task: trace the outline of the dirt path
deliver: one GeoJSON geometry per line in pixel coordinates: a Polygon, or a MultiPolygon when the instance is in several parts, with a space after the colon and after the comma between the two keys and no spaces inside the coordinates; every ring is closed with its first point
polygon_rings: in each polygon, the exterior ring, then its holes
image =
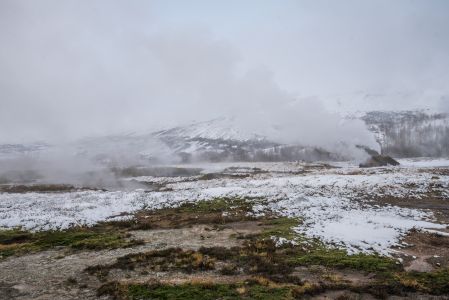
{"type": "Polygon", "coordinates": [[[131,235],[145,241],[144,245],[131,248],[97,251],[87,251],[69,254],[63,249],[47,251],[16,257],[11,257],[0,262],[0,299],[15,299],[19,300],[32,299],[46,300],[63,299],[99,299],[96,295],[96,290],[102,283],[94,276],[89,276],[84,270],[90,266],[113,263],[117,258],[127,254],[167,248],[178,247],[185,249],[196,249],[202,246],[208,247],[215,246],[231,247],[239,244],[239,240],[231,237],[235,235],[256,233],[262,229],[254,222],[240,222],[231,224],[217,231],[206,225],[197,225],[187,228],[140,231],[134,231],[131,235]]]}

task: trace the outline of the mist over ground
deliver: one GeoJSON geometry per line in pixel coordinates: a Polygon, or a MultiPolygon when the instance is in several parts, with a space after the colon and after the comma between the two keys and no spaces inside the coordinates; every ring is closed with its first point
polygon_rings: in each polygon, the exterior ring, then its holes
{"type": "MultiPolygon", "coordinates": [[[[73,143],[84,138],[132,133],[149,134],[158,130],[224,117],[231,118],[240,131],[265,137],[274,143],[319,147],[331,151],[347,153],[354,151],[352,158],[361,158],[354,146],[360,144],[379,150],[375,137],[361,120],[344,118],[335,111],[344,106],[353,110],[427,108],[448,111],[447,84],[449,77],[449,8],[446,1],[394,1],[346,1],[336,3],[325,1],[247,1],[243,2],[195,1],[187,3],[180,1],[67,1],[46,0],[42,1],[4,0],[0,5],[0,143],[26,143],[40,141],[58,146],[50,156],[42,157],[51,165],[65,164],[79,149],[73,143]],[[387,97],[365,97],[371,93],[391,95],[387,97]]],[[[134,164],[142,149],[131,155],[131,148],[121,149],[115,144],[106,150],[118,161],[134,164]]],[[[157,141],[144,141],[153,152],[164,153],[165,146],[157,141]]],[[[82,166],[89,163],[68,163],[72,165],[82,166]]]]}

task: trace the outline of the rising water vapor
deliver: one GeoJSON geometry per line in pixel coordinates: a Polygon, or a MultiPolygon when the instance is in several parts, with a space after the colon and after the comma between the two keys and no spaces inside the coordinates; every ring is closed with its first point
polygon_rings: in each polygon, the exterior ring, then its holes
{"type": "MultiPolygon", "coordinates": [[[[372,7],[373,14],[381,16],[395,31],[384,42],[404,31],[410,36],[417,21],[422,22],[425,16],[405,11],[400,16],[403,24],[397,23],[381,4],[364,6],[351,1],[346,2],[347,11],[336,10],[336,17],[328,19],[329,23],[320,23],[329,14],[328,8],[321,3],[290,3],[284,8],[276,6],[291,23],[297,18],[287,13],[288,7],[300,17],[294,31],[282,27],[283,21],[274,22],[273,32],[268,31],[262,47],[254,49],[261,37],[253,28],[243,26],[241,36],[230,24],[224,27],[211,21],[198,22],[188,19],[173,18],[173,10],[164,11],[165,5],[157,1],[68,1],[45,0],[37,2],[4,0],[0,4],[0,143],[46,142],[58,148],[59,154],[51,156],[59,163],[78,153],[77,143],[85,144],[85,138],[97,137],[93,143],[109,156],[116,165],[137,164],[145,152],[159,156],[162,161],[170,161],[164,145],[157,141],[146,142],[145,147],[125,146],[101,146],[103,136],[134,133],[138,135],[150,134],[160,129],[223,117],[232,118],[240,131],[263,136],[276,143],[317,147],[358,157],[362,154],[353,146],[361,144],[379,150],[373,135],[362,121],[344,119],[334,112],[317,97],[300,96],[308,92],[307,84],[315,87],[321,82],[323,91],[329,90],[329,74],[339,71],[341,75],[335,77],[335,84],[342,83],[337,77],[346,77],[361,88],[375,86],[384,75],[374,72],[364,75],[362,80],[351,77],[346,69],[354,71],[361,61],[383,65],[388,57],[371,53],[371,59],[364,59],[364,46],[357,40],[362,30],[375,33],[370,21],[362,22],[355,13],[358,9],[362,15],[372,7]],[[338,31],[347,28],[352,21],[364,26],[354,31],[354,43],[338,31]],[[285,85],[282,81],[286,65],[297,75],[290,77],[298,81],[298,89],[292,88],[292,81],[285,85]],[[298,51],[296,55],[273,55],[288,44],[298,51]],[[346,62],[343,69],[338,57],[331,61],[323,52],[327,48],[334,51],[346,62]],[[310,30],[308,24],[314,20],[322,25],[321,31],[310,30]],[[335,33],[346,48],[336,49],[337,41],[329,37],[335,33]],[[349,54],[341,51],[350,48],[356,61],[347,60],[349,54]],[[348,22],[335,27],[342,16],[347,16],[348,22]],[[279,68],[273,62],[273,57],[278,58],[279,68]],[[268,46],[267,39],[273,39],[272,47],[268,46]],[[307,78],[315,78],[314,85],[307,78]],[[321,73],[323,81],[316,80],[321,73]],[[247,32],[253,33],[250,39],[247,32]]],[[[415,35],[420,38],[430,32],[432,26],[443,20],[440,12],[433,12],[433,21],[415,35]]],[[[446,43],[436,43],[439,47],[426,47],[425,55],[433,53],[438,61],[446,43]]],[[[429,66],[425,74],[441,74],[441,81],[444,77],[444,62],[437,71],[429,66]]],[[[251,16],[253,21],[260,25],[267,16],[251,16]]],[[[211,9],[208,3],[199,1],[196,5],[206,10],[211,9]]],[[[89,157],[102,156],[90,147],[89,157]]],[[[90,158],[87,163],[74,163],[77,166],[89,165],[90,158]]],[[[198,20],[205,20],[204,15],[197,15],[198,20]]],[[[401,99],[397,103],[406,103],[407,99],[401,99]]],[[[275,4],[266,1],[267,7],[275,4]]],[[[409,70],[419,70],[419,65],[409,70]]],[[[372,39],[380,39],[374,33],[372,39]]],[[[219,12],[211,10],[212,15],[219,12]]]]}

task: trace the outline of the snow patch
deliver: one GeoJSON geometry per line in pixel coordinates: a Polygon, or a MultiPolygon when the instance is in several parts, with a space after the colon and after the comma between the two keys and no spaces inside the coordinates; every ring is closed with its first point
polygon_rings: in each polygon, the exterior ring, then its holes
{"type": "MultiPolygon", "coordinates": [[[[311,237],[317,237],[325,242],[346,248],[352,253],[359,252],[374,252],[388,254],[406,232],[413,228],[439,231],[448,225],[432,222],[433,215],[426,211],[389,206],[374,205],[367,200],[387,196],[405,198],[409,201],[419,201],[430,192],[436,193],[449,200],[449,176],[440,175],[436,179],[430,171],[418,170],[415,166],[396,168],[359,169],[349,166],[333,169],[317,169],[296,175],[289,173],[293,170],[302,170],[306,166],[296,163],[286,163],[242,164],[236,163],[232,167],[257,167],[266,172],[248,178],[197,180],[191,178],[187,182],[178,180],[159,178],[161,184],[166,184],[167,191],[146,192],[142,190],[109,192],[101,191],[84,191],[65,193],[28,193],[22,194],[0,193],[0,227],[21,227],[33,230],[62,229],[77,225],[90,225],[112,218],[130,218],[125,213],[132,213],[144,208],[149,209],[178,206],[182,203],[213,199],[219,197],[262,198],[266,200],[262,203],[257,202],[253,209],[254,214],[261,215],[269,209],[285,216],[302,218],[305,223],[294,230],[311,237]]],[[[228,168],[227,163],[209,167],[214,170],[228,168]]],[[[155,180],[155,178],[142,177],[141,180],[155,180]]]]}

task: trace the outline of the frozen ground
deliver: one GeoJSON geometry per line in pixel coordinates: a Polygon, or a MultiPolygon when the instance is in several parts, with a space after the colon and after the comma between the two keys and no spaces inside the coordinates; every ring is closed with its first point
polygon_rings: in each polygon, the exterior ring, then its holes
{"type": "Polygon", "coordinates": [[[142,176],[133,179],[145,182],[155,182],[166,185],[164,191],[82,191],[66,193],[0,193],[0,227],[22,227],[34,230],[62,228],[83,224],[92,225],[99,221],[115,218],[121,213],[130,213],[145,208],[149,209],[167,206],[174,206],[187,201],[208,200],[218,197],[231,197],[262,198],[267,200],[255,206],[255,213],[271,210],[286,216],[301,218],[305,222],[295,230],[312,237],[317,237],[326,242],[344,247],[351,252],[377,252],[386,254],[390,252],[392,246],[397,246],[400,237],[412,228],[447,231],[447,224],[436,223],[431,210],[400,207],[378,203],[373,200],[389,197],[404,199],[412,204],[420,202],[427,197],[436,195],[444,201],[449,201],[449,176],[436,172],[436,167],[449,166],[449,160],[406,160],[401,167],[362,169],[346,163],[333,167],[317,164],[287,163],[237,163],[196,165],[191,167],[202,167],[206,173],[211,172],[222,174],[246,174],[246,177],[226,177],[209,180],[200,180],[201,176],[172,178],[142,176]]]}

